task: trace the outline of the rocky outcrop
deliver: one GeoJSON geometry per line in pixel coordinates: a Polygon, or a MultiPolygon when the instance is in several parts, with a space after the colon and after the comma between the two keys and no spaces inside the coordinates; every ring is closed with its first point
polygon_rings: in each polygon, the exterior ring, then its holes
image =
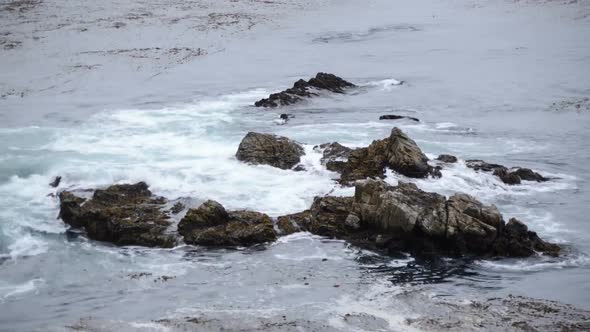
{"type": "Polygon", "coordinates": [[[515,167],[509,169],[508,167],[501,165],[488,163],[482,160],[466,160],[466,166],[477,171],[491,172],[503,182],[510,185],[514,185],[521,184],[521,180],[529,181],[542,182],[549,181],[549,179],[532,170],[527,168],[515,167]]]}
{"type": "Polygon", "coordinates": [[[172,247],[176,244],[175,236],[166,231],[170,223],[168,215],[162,211],[167,199],[152,195],[146,183],[140,182],[135,184],[128,184],[114,185],[107,188],[95,190],[92,198],[87,199],[76,196],[73,192],[64,191],[59,194],[60,202],[60,218],[66,223],[75,228],[81,228],[85,229],[89,238],[96,240],[109,242],[119,245],[136,245],[152,247],[172,247]]]}
{"type": "Polygon", "coordinates": [[[394,120],[407,119],[417,122],[421,121],[417,118],[408,116],[403,116],[397,115],[390,114],[386,115],[383,115],[379,117],[379,120],[394,120]]]}
{"type": "Polygon", "coordinates": [[[414,178],[424,178],[430,175],[437,177],[441,176],[440,170],[428,165],[428,159],[413,140],[410,138],[398,128],[394,128],[388,138],[373,141],[367,148],[362,148],[356,149],[350,152],[346,163],[340,167],[341,171],[341,178],[340,182],[343,184],[350,184],[357,180],[368,178],[383,178],[385,173],[385,168],[389,168],[403,175],[414,178]]]}
{"type": "Polygon", "coordinates": [[[273,228],[273,223],[269,216],[262,213],[250,211],[235,211],[227,212],[222,205],[215,201],[209,200],[204,203],[196,209],[190,209],[178,225],[178,231],[184,237],[184,241],[188,244],[202,245],[207,246],[247,246],[276,240],[276,234],[273,228]]]}
{"type": "Polygon", "coordinates": [[[270,134],[265,134],[250,132],[242,139],[237,151],[236,156],[238,160],[254,164],[264,164],[283,169],[290,169],[300,162],[300,157],[305,154],[303,147],[297,143],[287,138],[270,134]]]}
{"type": "Polygon", "coordinates": [[[558,255],[560,249],[557,245],[542,241],[536,233],[529,231],[527,226],[513,218],[506,224],[495,206],[485,205],[467,194],[456,194],[447,199],[442,195],[422,191],[415,184],[403,183],[393,187],[380,180],[366,180],[357,183],[354,197],[317,197],[309,210],[301,213],[280,217],[301,228],[319,235],[344,239],[366,248],[387,250],[390,254],[406,250],[417,255],[464,255],[518,257],[526,257],[538,252],[550,255],[558,255]]]}
{"type": "Polygon", "coordinates": [[[293,87],[278,93],[271,94],[268,98],[261,99],[255,103],[255,107],[275,107],[293,104],[301,101],[308,97],[318,96],[320,92],[325,91],[336,93],[344,93],[345,89],[355,87],[355,85],[332,74],[322,73],[320,72],[313,78],[307,81],[301,79],[294,83],[293,87]]]}

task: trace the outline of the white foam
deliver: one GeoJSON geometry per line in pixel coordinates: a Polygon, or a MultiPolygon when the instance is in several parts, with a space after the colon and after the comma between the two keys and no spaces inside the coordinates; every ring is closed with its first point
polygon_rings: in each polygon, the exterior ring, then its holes
{"type": "Polygon", "coordinates": [[[583,255],[577,255],[563,258],[552,258],[540,257],[536,259],[526,258],[528,259],[507,259],[499,261],[494,261],[484,260],[476,262],[476,264],[485,269],[497,272],[510,272],[514,273],[525,272],[533,272],[578,267],[586,267],[590,266],[590,257],[583,255]]]}
{"type": "Polygon", "coordinates": [[[377,87],[381,89],[379,90],[385,91],[389,91],[393,89],[394,87],[402,85],[405,82],[392,78],[380,80],[375,81],[371,81],[364,84],[361,86],[377,87]]]}
{"type": "Polygon", "coordinates": [[[406,323],[407,319],[416,316],[413,312],[404,312],[404,306],[395,306],[392,299],[394,295],[399,294],[403,292],[403,288],[393,286],[386,280],[378,279],[373,281],[366,291],[361,296],[344,295],[337,299],[335,305],[328,310],[333,313],[328,321],[329,324],[335,328],[347,331],[365,331],[367,330],[348,324],[344,318],[347,314],[352,315],[367,315],[381,319],[387,323],[390,330],[399,331],[418,331],[406,323]]]}
{"type": "Polygon", "coordinates": [[[8,298],[17,296],[32,292],[38,290],[41,286],[45,284],[45,280],[40,278],[36,278],[38,279],[33,279],[21,284],[12,285],[0,284],[0,297],[4,300],[8,298]]]}

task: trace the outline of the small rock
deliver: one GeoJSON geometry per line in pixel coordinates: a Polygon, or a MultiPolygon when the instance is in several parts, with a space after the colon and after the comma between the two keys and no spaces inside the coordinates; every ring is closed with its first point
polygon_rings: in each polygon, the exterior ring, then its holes
{"type": "Polygon", "coordinates": [[[54,188],[58,187],[60,184],[62,177],[60,176],[56,176],[51,183],[49,183],[50,186],[54,188]]]}
{"type": "Polygon", "coordinates": [[[299,172],[304,171],[306,171],[306,169],[304,165],[300,164],[298,165],[294,168],[293,167],[293,171],[299,172]]]}
{"type": "Polygon", "coordinates": [[[180,202],[178,202],[174,204],[170,210],[173,214],[177,214],[184,210],[185,206],[180,202]]]}
{"type": "Polygon", "coordinates": [[[417,118],[408,116],[392,115],[383,115],[379,117],[379,120],[393,120],[406,119],[418,122],[421,121],[417,118]]]}
{"type": "Polygon", "coordinates": [[[241,161],[256,164],[264,164],[283,169],[290,169],[300,162],[300,157],[305,154],[303,147],[297,143],[287,138],[270,134],[265,134],[250,132],[243,138],[236,153],[236,158],[241,161]]]}
{"type": "Polygon", "coordinates": [[[455,156],[447,154],[441,154],[435,159],[446,163],[455,163],[459,160],[455,156]]]}

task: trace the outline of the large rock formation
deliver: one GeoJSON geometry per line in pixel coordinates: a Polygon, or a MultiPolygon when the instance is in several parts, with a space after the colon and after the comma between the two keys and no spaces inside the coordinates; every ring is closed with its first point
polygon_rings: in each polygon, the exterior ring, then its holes
{"type": "Polygon", "coordinates": [[[297,103],[309,97],[316,96],[322,91],[327,91],[335,93],[344,93],[345,89],[348,88],[355,87],[355,85],[342,79],[332,74],[322,73],[320,72],[313,78],[307,81],[301,79],[294,83],[293,87],[278,93],[271,94],[268,98],[261,99],[255,103],[255,107],[275,107],[297,103]]]}
{"type": "Polygon", "coordinates": [[[60,202],[60,218],[66,223],[75,228],[84,228],[91,239],[110,242],[119,245],[138,245],[152,247],[172,247],[176,244],[175,236],[166,231],[170,224],[169,217],[162,209],[166,203],[166,199],[152,195],[146,183],[140,182],[135,184],[128,184],[114,185],[104,189],[97,189],[90,200],[76,196],[73,192],[64,191],[59,194],[60,202]]]}
{"type": "Polygon", "coordinates": [[[384,176],[386,167],[406,176],[416,178],[424,178],[430,175],[440,177],[440,171],[428,164],[428,159],[413,140],[410,138],[398,128],[394,128],[388,138],[373,141],[367,148],[362,148],[356,149],[350,152],[346,163],[338,167],[341,172],[341,184],[350,184],[357,180],[368,178],[383,178],[384,176]]]}
{"type": "Polygon", "coordinates": [[[441,195],[422,191],[415,184],[403,183],[393,187],[380,180],[368,180],[357,183],[354,197],[317,197],[309,211],[281,217],[285,220],[315,234],[345,239],[355,244],[372,249],[384,249],[391,253],[407,251],[420,255],[465,255],[519,257],[530,256],[537,251],[550,255],[558,255],[560,248],[556,245],[543,241],[518,220],[512,218],[507,225],[495,206],[488,206],[465,194],[456,194],[448,199],[441,195]]]}
{"type": "Polygon", "coordinates": [[[305,154],[303,147],[297,143],[287,138],[270,134],[265,134],[250,132],[242,139],[236,154],[236,158],[241,161],[256,164],[264,164],[283,169],[290,169],[300,162],[300,157],[305,154]]]}
{"type": "Polygon", "coordinates": [[[178,231],[183,236],[186,243],[191,244],[209,246],[247,246],[276,240],[276,234],[273,228],[273,221],[265,214],[257,212],[247,211],[235,211],[227,212],[222,205],[215,201],[209,200],[204,203],[196,209],[190,209],[178,225],[178,231]]]}
{"type": "Polygon", "coordinates": [[[466,166],[477,171],[491,172],[503,182],[510,185],[521,184],[521,180],[540,182],[550,181],[549,179],[530,169],[518,167],[509,168],[505,166],[497,164],[488,163],[482,160],[466,160],[466,166]]]}

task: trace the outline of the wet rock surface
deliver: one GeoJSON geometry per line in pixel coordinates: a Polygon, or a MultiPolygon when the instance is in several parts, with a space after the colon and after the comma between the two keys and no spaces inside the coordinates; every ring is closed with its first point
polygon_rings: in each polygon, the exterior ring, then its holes
{"type": "Polygon", "coordinates": [[[249,132],[243,139],[240,144],[236,153],[236,157],[238,160],[254,164],[264,164],[283,169],[290,169],[300,162],[300,157],[305,154],[303,147],[297,143],[285,137],[268,134],[249,132]]]}
{"type": "Polygon", "coordinates": [[[227,212],[223,206],[217,202],[210,200],[204,203],[196,209],[190,209],[178,225],[178,231],[183,236],[186,243],[191,244],[209,246],[248,246],[272,241],[276,240],[276,234],[273,228],[273,223],[269,216],[262,213],[250,211],[233,211],[227,212]]]}
{"type": "Polygon", "coordinates": [[[309,210],[296,214],[280,217],[314,234],[344,239],[363,247],[374,249],[382,249],[391,254],[408,251],[416,255],[438,256],[443,255],[464,255],[514,257],[527,257],[539,252],[556,257],[560,250],[559,246],[543,241],[520,221],[512,219],[506,224],[496,206],[483,204],[471,196],[464,194],[456,194],[447,199],[442,195],[422,191],[415,184],[403,183],[393,187],[380,180],[366,180],[357,183],[354,197],[317,197],[309,210]]]}
{"type": "Polygon", "coordinates": [[[96,189],[91,199],[80,198],[70,191],[64,191],[59,194],[60,204],[60,218],[66,223],[75,228],[82,228],[86,230],[89,238],[96,240],[109,242],[119,245],[137,245],[151,247],[172,247],[176,244],[175,236],[166,231],[170,224],[169,217],[161,210],[166,202],[165,198],[152,195],[146,183],[141,182],[134,184],[127,184],[113,185],[105,189],[96,189]]]}
{"type": "Polygon", "coordinates": [[[271,94],[268,98],[264,98],[254,103],[256,107],[275,107],[289,105],[302,101],[306,98],[317,96],[323,91],[335,93],[344,93],[345,89],[355,87],[355,85],[335,75],[321,72],[307,81],[301,79],[294,83],[293,87],[280,92],[271,94]]]}
{"type": "Polygon", "coordinates": [[[429,176],[440,177],[440,171],[428,164],[428,159],[415,142],[398,128],[394,128],[388,138],[373,141],[367,148],[361,148],[352,150],[348,155],[348,161],[336,169],[341,171],[341,178],[340,182],[343,184],[351,184],[355,181],[367,178],[383,178],[385,173],[385,168],[389,168],[403,175],[414,178],[424,178],[429,176]]]}
{"type": "Polygon", "coordinates": [[[510,185],[514,185],[521,184],[521,180],[540,182],[550,181],[550,179],[545,177],[538,173],[528,168],[517,167],[509,168],[505,166],[486,162],[482,160],[466,160],[466,166],[477,171],[490,172],[499,178],[503,182],[510,185]]]}
{"type": "MultiPolygon", "coordinates": [[[[399,294],[389,294],[395,301],[401,301],[415,310],[415,314],[399,323],[398,330],[415,329],[422,331],[450,331],[454,332],[475,331],[556,331],[581,332],[590,330],[590,312],[573,306],[553,301],[513,295],[469,301],[458,302],[451,299],[434,299],[425,294],[410,291],[399,294]]],[[[204,310],[185,317],[161,318],[140,324],[105,320],[97,318],[84,318],[70,324],[68,328],[75,331],[144,331],[147,325],[173,332],[190,331],[323,331],[348,331],[352,330],[373,331],[391,331],[391,324],[378,315],[352,310],[334,318],[339,324],[339,328],[326,322],[306,319],[292,314],[273,314],[260,317],[245,315],[238,320],[222,312],[213,312],[204,310]]]]}
{"type": "Polygon", "coordinates": [[[499,297],[461,303],[457,303],[450,301],[433,301],[419,296],[414,304],[418,307],[427,302],[431,313],[418,318],[407,319],[406,324],[424,331],[551,331],[562,331],[575,332],[588,331],[590,327],[590,312],[565,304],[553,301],[536,299],[522,296],[509,295],[505,297],[499,297]],[[421,299],[422,303],[417,302],[421,299]]]}

